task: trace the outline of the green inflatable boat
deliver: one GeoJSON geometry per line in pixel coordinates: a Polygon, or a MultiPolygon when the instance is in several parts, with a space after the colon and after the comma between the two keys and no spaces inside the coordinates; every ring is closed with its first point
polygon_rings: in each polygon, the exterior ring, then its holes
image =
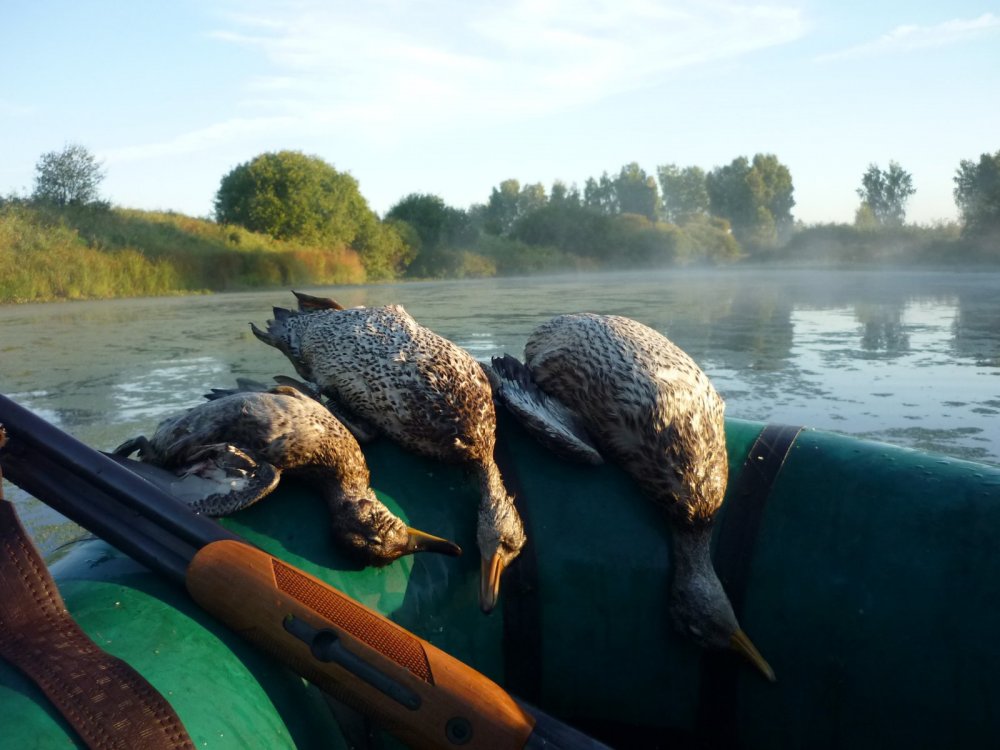
{"type": "MultiPolygon", "coordinates": [[[[478,610],[479,563],[475,539],[477,491],[461,470],[409,455],[385,440],[365,448],[375,488],[386,503],[412,525],[457,541],[466,552],[460,559],[427,554],[406,557],[382,569],[358,570],[339,557],[329,544],[326,507],[317,496],[287,480],[270,498],[221,523],[272,554],[320,578],[485,674],[517,696],[614,747],[879,748],[985,747],[1000,741],[1000,469],[822,432],[731,420],[726,423],[731,469],[728,496],[715,530],[714,560],[745,630],[777,673],[774,685],[736,659],[706,654],[672,631],[667,614],[668,534],[662,518],[622,472],[611,466],[584,467],[563,462],[540,449],[512,420],[501,415],[497,461],[518,495],[531,541],[506,574],[499,607],[487,617],[478,610]]],[[[73,616],[98,645],[129,663],[169,699],[198,748],[347,748],[347,742],[320,692],[203,613],[181,589],[98,540],[89,538],[60,551],[49,567],[73,616]]],[[[30,681],[0,662],[0,746],[23,748],[73,747],[76,736],[30,681]]]]}

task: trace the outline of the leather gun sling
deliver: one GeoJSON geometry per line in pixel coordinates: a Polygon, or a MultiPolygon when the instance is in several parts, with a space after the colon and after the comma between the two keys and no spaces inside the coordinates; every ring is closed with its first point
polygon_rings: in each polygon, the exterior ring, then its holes
{"type": "MultiPolygon", "coordinates": [[[[125,662],[105,652],[88,637],[71,617],[44,563],[21,524],[11,502],[4,500],[0,483],[0,655],[35,682],[88,746],[95,750],[194,750],[194,745],[176,713],[159,692],[125,662]]],[[[0,446],[4,440],[0,426],[0,446]]]]}

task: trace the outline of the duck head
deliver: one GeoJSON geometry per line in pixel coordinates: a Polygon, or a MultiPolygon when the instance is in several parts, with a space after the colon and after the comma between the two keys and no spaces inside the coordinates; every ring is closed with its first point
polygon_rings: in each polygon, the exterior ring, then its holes
{"type": "Polygon", "coordinates": [[[477,541],[481,557],[480,608],[485,614],[491,612],[495,607],[499,598],[501,574],[518,555],[526,542],[526,536],[521,518],[513,504],[513,499],[503,490],[500,496],[484,497],[480,504],[477,527],[477,541]]]}
{"type": "Polygon", "coordinates": [[[384,566],[404,555],[425,551],[454,556],[461,555],[461,548],[455,543],[410,527],[378,500],[373,491],[369,490],[362,498],[341,498],[331,503],[332,531],[335,544],[348,555],[364,565],[378,567],[384,566]]]}
{"type": "Polygon", "coordinates": [[[776,681],[773,670],[740,627],[731,604],[711,563],[709,548],[711,536],[711,526],[703,529],[684,530],[673,535],[673,575],[670,592],[670,611],[675,628],[700,646],[707,649],[734,652],[748,661],[770,681],[776,681]]]}

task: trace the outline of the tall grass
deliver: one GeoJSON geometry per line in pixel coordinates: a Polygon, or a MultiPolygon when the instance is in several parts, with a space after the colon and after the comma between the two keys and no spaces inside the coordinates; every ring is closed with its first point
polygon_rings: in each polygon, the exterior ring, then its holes
{"type": "Polygon", "coordinates": [[[347,247],[318,247],[278,241],[242,229],[177,214],[91,206],[56,209],[10,201],[0,207],[0,303],[10,302],[162,295],[177,293],[247,289],[274,286],[362,283],[366,273],[356,252],[347,247]]]}

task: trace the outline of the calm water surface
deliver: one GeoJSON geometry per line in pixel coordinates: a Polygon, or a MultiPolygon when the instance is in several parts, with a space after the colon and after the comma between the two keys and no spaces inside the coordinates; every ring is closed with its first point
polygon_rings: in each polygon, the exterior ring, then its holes
{"type": "MultiPolygon", "coordinates": [[[[665,332],[703,366],[726,400],[728,416],[811,426],[1000,465],[1000,274],[739,270],[706,270],[342,287],[304,290],[335,297],[345,306],[401,303],[420,321],[484,359],[505,352],[520,355],[531,328],[555,313],[582,311],[623,314],[665,332]]],[[[151,432],[162,417],[197,403],[209,388],[231,385],[238,375],[266,380],[277,373],[295,374],[283,355],[253,338],[247,322],[265,323],[273,305],[291,306],[294,300],[288,291],[0,307],[0,391],[89,444],[106,450],[137,434],[151,432]]],[[[57,515],[7,483],[5,488],[43,549],[50,550],[75,531],[57,515]]]]}

